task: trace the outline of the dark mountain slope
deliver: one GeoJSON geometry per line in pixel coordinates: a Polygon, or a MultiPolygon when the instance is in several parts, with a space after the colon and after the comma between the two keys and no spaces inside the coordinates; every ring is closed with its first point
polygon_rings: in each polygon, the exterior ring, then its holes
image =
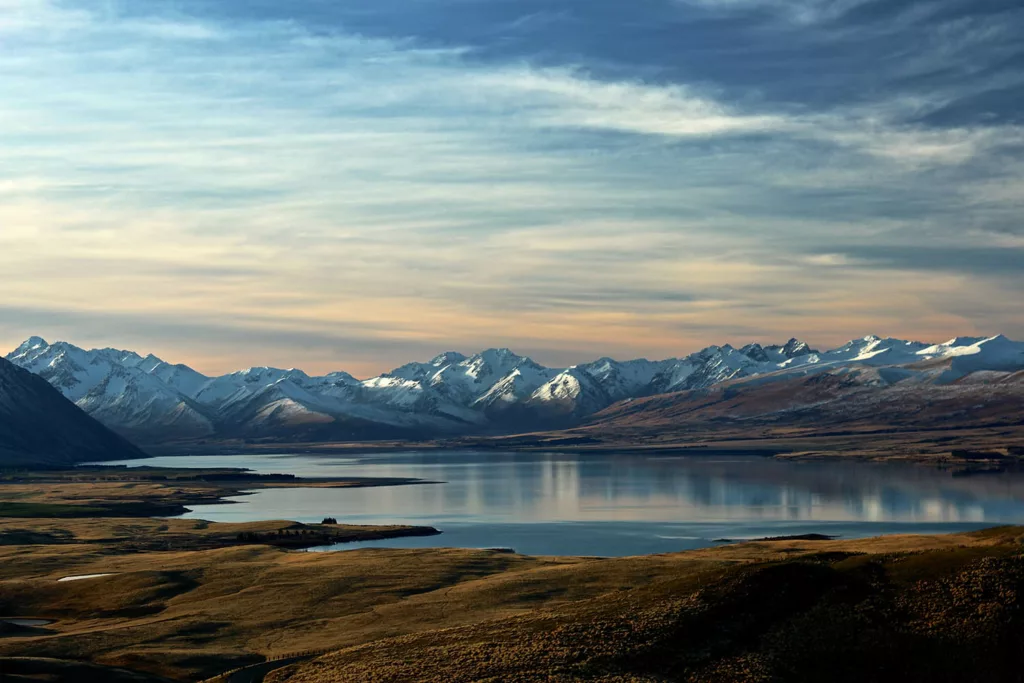
{"type": "Polygon", "coordinates": [[[0,466],[19,465],[63,465],[96,460],[109,460],[147,457],[143,452],[96,421],[64,397],[45,380],[0,358],[0,466]]]}
{"type": "Polygon", "coordinates": [[[839,368],[802,375],[779,373],[723,382],[712,387],[621,401],[590,417],[582,425],[565,430],[528,433],[485,442],[462,439],[461,446],[500,448],[669,448],[692,447],[798,454],[805,456],[850,455],[867,458],[950,459],[952,451],[971,449],[1007,454],[1024,450],[1024,373],[980,371],[942,385],[932,379],[946,371],[945,366],[910,372],[902,367],[839,368]]]}
{"type": "Polygon", "coordinates": [[[738,430],[781,428],[796,430],[826,431],[841,428],[884,426],[891,428],[957,427],[1024,424],[1024,387],[1014,375],[1001,375],[986,382],[972,376],[948,385],[939,385],[909,380],[889,382],[883,368],[828,372],[803,377],[757,378],[720,384],[710,389],[661,395],[617,404],[592,417],[589,425],[580,430],[596,433],[664,432],[708,434],[738,430]]]}

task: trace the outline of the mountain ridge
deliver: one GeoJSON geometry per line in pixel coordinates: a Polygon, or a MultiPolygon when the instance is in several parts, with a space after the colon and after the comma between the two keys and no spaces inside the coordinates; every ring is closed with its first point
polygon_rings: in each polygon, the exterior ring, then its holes
{"type": "Polygon", "coordinates": [[[109,348],[87,351],[64,341],[52,344],[33,336],[7,356],[8,360],[43,377],[69,399],[119,433],[148,442],[230,436],[237,438],[294,438],[311,436],[326,439],[420,438],[462,434],[573,427],[621,402],[680,392],[707,390],[732,383],[761,382],[869,367],[873,371],[857,375],[865,386],[883,387],[898,383],[948,385],[983,372],[1001,376],[1024,370],[1024,344],[1002,337],[959,337],[937,344],[868,335],[822,352],[793,337],[783,345],[710,346],[686,356],[657,361],[642,359],[620,361],[607,357],[566,368],[548,368],[507,348],[491,348],[470,356],[449,350],[426,362],[412,362],[363,381],[341,370],[317,377],[296,369],[256,367],[215,377],[206,376],[185,365],[167,363],[156,356],[109,348]]]}

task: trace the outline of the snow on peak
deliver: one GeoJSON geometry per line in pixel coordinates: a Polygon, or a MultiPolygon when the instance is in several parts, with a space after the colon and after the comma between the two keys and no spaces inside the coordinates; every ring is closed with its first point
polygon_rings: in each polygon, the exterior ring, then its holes
{"type": "Polygon", "coordinates": [[[539,388],[551,379],[559,371],[532,364],[524,363],[515,368],[503,378],[494,383],[487,391],[473,402],[474,406],[485,407],[514,404],[526,400],[539,388]]]}
{"type": "Polygon", "coordinates": [[[37,336],[32,336],[20,345],[11,355],[15,355],[39,349],[44,349],[50,346],[47,341],[41,337],[37,336]]]}
{"type": "Polygon", "coordinates": [[[740,352],[753,360],[764,363],[771,361],[765,350],[759,343],[751,343],[741,348],[740,352]]]}
{"type": "Polygon", "coordinates": [[[282,369],[265,366],[251,367],[239,372],[226,376],[242,378],[247,382],[264,382],[271,383],[276,382],[283,378],[288,378],[302,380],[310,379],[305,372],[295,369],[282,369]]]}
{"type": "Polygon", "coordinates": [[[922,355],[969,355],[979,353],[984,348],[992,349],[998,347],[1007,348],[1021,345],[1000,334],[990,337],[956,337],[944,343],[931,346],[919,352],[922,355]]]}
{"type": "Polygon", "coordinates": [[[468,358],[463,354],[453,351],[449,351],[440,354],[432,359],[428,364],[438,367],[459,363],[464,361],[468,358]]]}
{"type": "Polygon", "coordinates": [[[464,368],[464,373],[478,383],[491,379],[497,379],[506,375],[521,365],[540,367],[530,359],[516,354],[507,348],[491,348],[483,351],[461,362],[455,367],[464,368]]]}
{"type": "Polygon", "coordinates": [[[813,349],[806,343],[795,338],[792,338],[783,346],[782,351],[787,358],[793,358],[798,356],[814,354],[815,353],[819,353],[813,349]]]}
{"type": "Polygon", "coordinates": [[[596,412],[610,404],[611,400],[601,383],[580,366],[573,366],[563,371],[539,388],[531,395],[529,403],[535,407],[547,405],[557,414],[567,414],[584,415],[596,412]]]}
{"type": "Polygon", "coordinates": [[[936,347],[955,347],[972,346],[985,339],[984,337],[973,337],[959,336],[961,337],[956,337],[942,344],[936,345],[936,347]]]}
{"type": "Polygon", "coordinates": [[[768,375],[775,377],[843,369],[875,374],[887,382],[918,375],[929,381],[948,384],[977,371],[1014,372],[1024,368],[1024,344],[1003,337],[959,337],[934,345],[870,335],[822,353],[793,337],[783,345],[710,346],[686,357],[659,361],[639,360],[620,361],[607,357],[566,369],[545,367],[506,348],[489,348],[470,357],[454,352],[442,353],[426,363],[412,363],[363,382],[342,371],[311,378],[302,371],[257,367],[211,379],[183,365],[171,365],[154,356],[113,349],[85,350],[64,342],[49,343],[33,336],[8,356],[12,362],[40,375],[91,414],[116,429],[134,429],[148,424],[173,425],[201,434],[222,428],[232,416],[251,415],[286,404],[300,412],[373,420],[387,424],[444,424],[453,429],[496,420],[499,413],[515,405],[538,415],[580,416],[601,410],[616,401],[667,392],[705,389],[720,383],[768,375]]]}
{"type": "Polygon", "coordinates": [[[324,380],[329,382],[351,384],[359,384],[360,382],[352,375],[343,371],[334,371],[318,379],[324,380]]]}
{"type": "Polygon", "coordinates": [[[920,351],[919,355],[925,360],[950,359],[949,370],[940,377],[940,381],[949,382],[976,371],[1013,371],[1024,368],[1024,343],[1013,341],[1000,334],[989,338],[959,337],[942,344],[932,346],[920,351]]]}
{"type": "Polygon", "coordinates": [[[516,363],[523,360],[529,360],[524,357],[518,355],[508,348],[491,348],[480,352],[473,357],[467,360],[473,361],[480,360],[491,363],[495,362],[502,363],[516,363]]]}

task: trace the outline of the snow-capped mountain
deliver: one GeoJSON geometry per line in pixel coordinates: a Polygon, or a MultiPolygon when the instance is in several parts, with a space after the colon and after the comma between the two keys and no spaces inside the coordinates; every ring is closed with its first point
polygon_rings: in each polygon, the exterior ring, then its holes
{"type": "MultiPolygon", "coordinates": [[[[1012,442],[1012,431],[1024,423],[1024,344],[1000,336],[984,338],[959,338],[935,345],[874,337],[855,340],[833,351],[810,354],[777,370],[735,378],[698,391],[685,391],[620,402],[588,418],[585,426],[571,430],[573,438],[680,442],[746,435],[804,436],[819,433],[856,435],[937,430],[983,431],[988,427],[1012,442]]],[[[836,447],[856,448],[856,436],[836,447]]],[[[915,446],[899,445],[911,454],[915,446]]]]}
{"type": "Polygon", "coordinates": [[[85,350],[62,341],[51,345],[40,337],[32,337],[7,357],[13,363],[43,377],[67,398],[108,426],[128,435],[165,433],[189,437],[210,435],[215,431],[213,423],[206,411],[179,388],[195,389],[210,380],[184,366],[172,366],[152,356],[145,358],[133,352],[111,349],[85,350]]]}
{"type": "Polygon", "coordinates": [[[548,368],[506,349],[489,349],[471,356],[448,351],[427,362],[406,364],[378,377],[362,380],[340,371],[316,378],[296,369],[258,367],[218,377],[207,377],[186,366],[169,364],[158,358],[114,349],[85,350],[64,342],[50,344],[38,337],[30,338],[7,357],[10,361],[43,377],[72,401],[105,424],[125,434],[150,441],[211,436],[335,439],[419,436],[530,428],[573,423],[621,401],[668,393],[708,389],[724,383],[759,382],[858,368],[856,382],[889,386],[899,382],[945,384],[986,377],[993,382],[1024,369],[1024,344],[1000,336],[985,338],[962,337],[936,344],[868,336],[823,353],[794,338],[782,345],[711,346],[688,356],[660,361],[603,359],[567,368],[548,368]]]}
{"type": "Polygon", "coordinates": [[[611,404],[612,399],[600,380],[579,366],[569,368],[559,374],[539,388],[530,396],[527,406],[539,416],[549,417],[568,417],[581,418],[598,411],[611,404]]]}

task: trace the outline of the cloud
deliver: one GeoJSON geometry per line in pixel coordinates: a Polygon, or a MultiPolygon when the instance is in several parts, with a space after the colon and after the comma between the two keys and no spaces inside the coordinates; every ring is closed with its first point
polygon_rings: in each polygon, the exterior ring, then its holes
{"type": "MultiPolygon", "coordinates": [[[[343,360],[348,368],[367,377],[375,375],[383,358],[429,358],[436,353],[436,345],[388,337],[380,327],[369,329],[350,324],[332,326],[321,321],[305,321],[304,325],[281,325],[283,321],[218,314],[165,315],[142,312],[50,308],[0,305],[0,327],[21,330],[29,329],[51,341],[68,340],[85,347],[114,345],[157,355],[172,363],[185,361],[209,372],[229,372],[247,367],[238,354],[242,347],[251,363],[292,367],[299,360],[307,368],[336,368],[343,360]]],[[[4,336],[8,346],[15,348],[15,333],[9,331],[4,336]]]]}
{"type": "Polygon", "coordinates": [[[566,362],[600,354],[673,356],[748,330],[779,339],[796,334],[838,341],[884,324],[947,338],[967,327],[1012,328],[1011,316],[943,307],[939,286],[921,275],[954,273],[978,300],[991,296],[995,278],[1020,278],[1006,246],[1020,230],[1023,134],[1008,110],[1021,78],[1000,23],[1013,8],[993,7],[977,13],[943,0],[944,12],[906,3],[891,22],[861,4],[541,2],[457,3],[465,22],[442,20],[456,9],[451,0],[416,3],[297,3],[184,1],[135,4],[0,2],[0,91],[0,268],[4,273],[5,339],[28,335],[50,310],[62,311],[67,337],[80,325],[92,338],[129,336],[154,349],[180,343],[221,370],[243,345],[280,364],[328,368],[333,362],[368,371],[443,349],[507,345],[542,351],[566,362]],[[871,280],[883,266],[902,290],[896,297],[871,280]]]}
{"type": "Polygon", "coordinates": [[[1024,276],[1024,245],[1005,245],[985,247],[987,246],[879,245],[837,245],[833,247],[839,254],[821,254],[811,258],[818,259],[827,258],[830,265],[842,265],[852,263],[873,268],[922,271],[927,273],[958,272],[979,277],[1003,275],[1024,276]]]}
{"type": "Polygon", "coordinates": [[[685,86],[652,86],[637,82],[601,82],[567,69],[551,69],[541,70],[525,68],[514,72],[501,71],[483,74],[470,87],[483,87],[485,92],[502,93],[512,102],[529,103],[522,111],[538,125],[616,131],[684,138],[727,134],[768,132],[787,129],[792,125],[782,116],[747,115],[734,112],[711,99],[698,95],[685,86]]]}

